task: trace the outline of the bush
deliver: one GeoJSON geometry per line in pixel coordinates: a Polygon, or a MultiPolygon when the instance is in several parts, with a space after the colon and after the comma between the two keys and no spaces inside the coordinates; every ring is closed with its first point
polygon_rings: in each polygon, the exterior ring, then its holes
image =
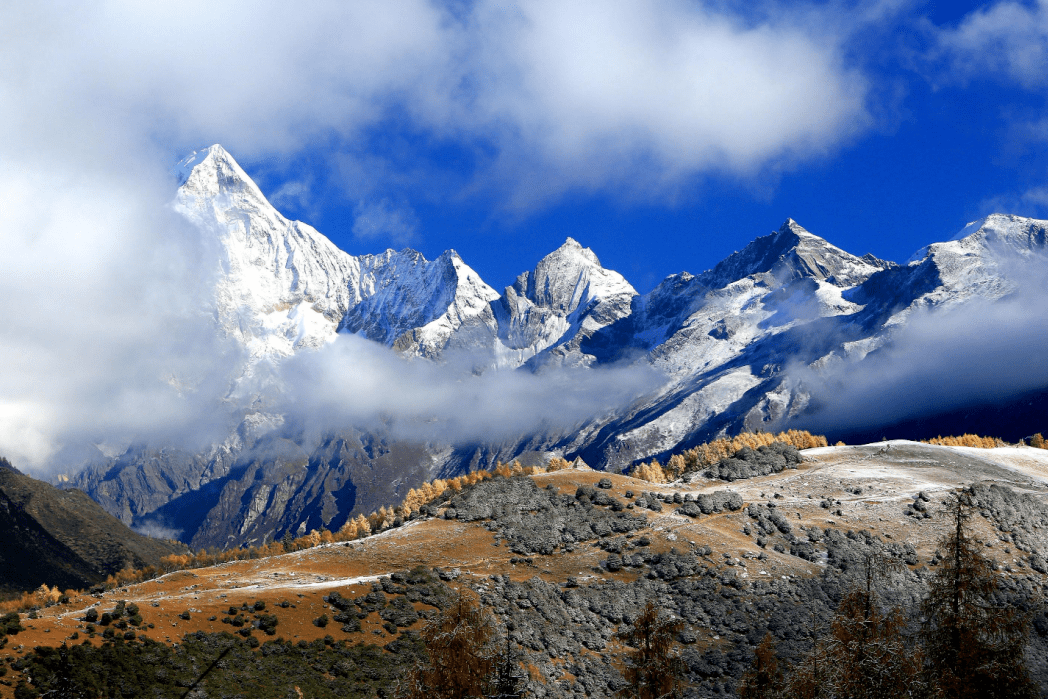
{"type": "Polygon", "coordinates": [[[275,615],[271,614],[262,614],[258,616],[257,627],[262,631],[268,635],[275,635],[275,631],[279,621],[275,615]]]}

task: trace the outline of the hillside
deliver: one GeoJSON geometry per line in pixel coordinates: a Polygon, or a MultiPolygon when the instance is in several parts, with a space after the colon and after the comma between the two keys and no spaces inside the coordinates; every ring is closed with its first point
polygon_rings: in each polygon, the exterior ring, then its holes
{"type": "Polygon", "coordinates": [[[14,592],[35,588],[45,583],[60,589],[86,588],[103,581],[110,575],[124,568],[156,565],[163,556],[186,551],[184,545],[149,538],[131,530],[79,490],[60,490],[51,485],[19,473],[0,459],[0,591],[14,592]]]}
{"type": "MultiPolygon", "coordinates": [[[[214,667],[202,684],[210,696],[230,696],[236,682],[250,683],[263,696],[371,696],[368,686],[390,685],[414,663],[420,648],[416,633],[444,607],[456,588],[471,587],[495,616],[527,673],[528,697],[610,696],[621,685],[626,647],[616,636],[649,600],[686,622],[678,638],[691,696],[733,695],[760,639],[770,631],[784,659],[795,660],[808,648],[811,619],[829,620],[842,594],[861,581],[862,558],[875,550],[904,566],[881,580],[883,600],[913,610],[938,564],[937,546],[949,527],[938,512],[948,493],[969,485],[980,514],[971,524],[973,535],[1002,572],[1005,593],[1017,604],[1039,605],[1048,581],[1048,451],[1024,447],[981,449],[898,442],[804,450],[802,462],[775,474],[727,482],[698,477],[691,482],[656,485],[625,476],[577,469],[489,480],[442,495],[401,526],[352,542],[327,544],[272,557],[183,571],[40,610],[6,649],[16,657],[37,645],[102,644],[104,628],[83,621],[90,608],[110,612],[121,600],[137,605],[141,620],[116,632],[136,639],[116,642],[122,651],[202,672],[219,654],[232,653],[239,660],[214,667]]],[[[1035,619],[1027,658],[1037,681],[1048,689],[1048,622],[1042,607],[1035,619]]],[[[179,691],[197,678],[171,671],[180,678],[179,691]]],[[[28,670],[47,660],[38,652],[28,670]]]]}

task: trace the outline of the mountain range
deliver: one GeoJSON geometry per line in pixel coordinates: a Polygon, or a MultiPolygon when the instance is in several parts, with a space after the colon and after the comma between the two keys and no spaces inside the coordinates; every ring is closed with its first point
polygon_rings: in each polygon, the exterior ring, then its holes
{"type": "MultiPolygon", "coordinates": [[[[179,165],[175,209],[198,229],[214,253],[214,291],[209,309],[216,332],[237,345],[244,355],[229,376],[231,401],[238,402],[240,420],[227,439],[197,453],[162,444],[133,444],[124,453],[95,460],[70,480],[122,520],[144,531],[163,531],[197,547],[255,543],[285,531],[340,526],[347,518],[395,501],[421,480],[505,461],[579,457],[595,468],[618,472],[642,460],[659,458],[722,434],[824,423],[838,382],[890,358],[899,338],[930,315],[990,309],[1018,298],[1024,286],[1014,270],[1044,264],[1048,222],[996,214],[968,225],[954,240],[929,245],[904,264],[849,254],[790,220],[701,274],[677,273],[642,295],[620,274],[603,268],[594,251],[569,238],[499,294],[452,249],[431,261],[411,249],[356,256],[344,252],[311,226],[284,218],[221,145],[192,154],[179,165]],[[607,367],[638,367],[658,377],[656,385],[626,405],[612,405],[584,421],[487,441],[405,440],[375,424],[345,424],[310,442],[288,428],[287,417],[252,391],[260,370],[323,348],[349,333],[391,349],[403,357],[439,366],[467,356],[473,372],[595,371],[607,367]]],[[[866,417],[863,428],[876,429],[907,419],[931,419],[929,407],[866,417]]]]}

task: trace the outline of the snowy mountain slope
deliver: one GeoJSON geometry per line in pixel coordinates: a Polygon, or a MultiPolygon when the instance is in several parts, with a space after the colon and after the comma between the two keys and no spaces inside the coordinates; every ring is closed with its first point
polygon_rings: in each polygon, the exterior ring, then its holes
{"type": "Polygon", "coordinates": [[[477,349],[490,346],[496,333],[496,323],[490,303],[499,297],[454,251],[447,251],[432,263],[413,250],[389,251],[381,255],[360,257],[361,268],[366,270],[356,281],[355,292],[362,300],[347,310],[339,325],[339,330],[359,334],[408,354],[435,359],[447,348],[477,349]]]}
{"type": "Polygon", "coordinates": [[[266,199],[257,186],[222,147],[216,145],[183,159],[178,169],[181,182],[174,206],[200,229],[207,242],[215,248],[216,266],[215,309],[221,328],[244,344],[254,358],[286,356],[301,347],[315,347],[334,338],[337,330],[357,332],[375,341],[423,356],[436,357],[457,330],[482,328],[487,336],[494,336],[494,320],[488,304],[499,296],[451,250],[432,262],[410,249],[356,257],[341,250],[309,225],[284,218],[266,199]]]}
{"type": "Polygon", "coordinates": [[[244,344],[254,357],[289,354],[297,347],[315,347],[333,338],[336,326],[350,305],[359,301],[346,280],[357,273],[359,263],[307,224],[287,220],[272,207],[255,184],[222,147],[217,145],[193,154],[178,164],[182,181],[176,197],[175,208],[198,227],[210,247],[214,245],[216,270],[215,311],[221,328],[244,344]]]}
{"type": "MultiPolygon", "coordinates": [[[[659,394],[562,445],[568,453],[578,451],[588,462],[614,468],[679,449],[728,431],[774,429],[804,411],[810,398],[804,387],[786,382],[788,366],[812,366],[857,359],[891,342],[892,334],[917,309],[962,304],[973,299],[998,300],[1016,288],[1009,276],[1010,261],[1044,253],[1046,222],[996,215],[968,227],[964,238],[929,246],[921,259],[904,267],[847,254],[789,221],[775,234],[759,239],[701,276],[675,275],[634,304],[635,314],[616,330],[620,346],[627,335],[635,346],[648,346],[647,360],[664,371],[670,380],[659,394]]],[[[599,335],[592,340],[614,344],[599,335]]]]}
{"type": "Polygon", "coordinates": [[[626,407],[608,406],[608,412],[569,434],[524,434],[496,445],[390,445],[366,432],[353,434],[352,471],[329,454],[303,453],[293,459],[255,459],[245,451],[255,440],[282,440],[280,416],[248,414],[236,437],[206,458],[140,448],[81,474],[76,483],[125,520],[186,529],[183,539],[222,543],[255,540],[269,527],[291,527],[309,511],[350,516],[424,477],[528,454],[556,453],[614,470],[741,429],[778,429],[806,411],[811,389],[791,378],[791,368],[806,367],[815,372],[857,360],[887,345],[918,311],[1005,298],[1017,289],[1012,268],[1023,260],[1044,260],[1048,222],[995,215],[969,225],[956,240],[929,245],[904,266],[845,252],[790,220],[702,274],[674,274],[642,296],[619,274],[603,268],[594,252],[570,238],[499,295],[452,250],[430,262],[413,250],[356,256],[341,251],[312,227],[281,217],[225,150],[216,145],[183,161],[176,207],[215,245],[215,310],[221,330],[243,344],[254,361],[308,351],[345,333],[356,333],[408,355],[439,363],[454,353],[469,353],[478,369],[490,371],[537,370],[548,364],[574,366],[583,371],[614,362],[654,366],[666,376],[661,387],[626,407]]]}
{"type": "Polygon", "coordinates": [[[495,352],[497,367],[515,367],[527,363],[533,366],[549,362],[579,366],[589,365],[596,359],[579,349],[586,338],[629,314],[631,301],[636,295],[634,288],[618,273],[603,268],[594,252],[569,237],[562,246],[539,261],[534,270],[521,274],[513,285],[507,288],[494,307],[498,323],[498,336],[495,352]]]}

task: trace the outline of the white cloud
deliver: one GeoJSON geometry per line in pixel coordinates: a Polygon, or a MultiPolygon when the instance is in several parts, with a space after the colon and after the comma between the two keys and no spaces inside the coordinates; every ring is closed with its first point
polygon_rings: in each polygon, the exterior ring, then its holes
{"type": "Polygon", "coordinates": [[[316,352],[301,353],[288,360],[279,370],[282,386],[273,403],[292,416],[293,426],[312,433],[352,425],[380,425],[383,432],[405,439],[443,443],[492,442],[545,431],[566,431],[589,418],[616,409],[657,386],[664,377],[647,365],[588,369],[552,368],[539,372],[491,370],[478,375],[473,371],[475,356],[450,356],[441,366],[424,360],[404,359],[391,350],[357,336],[345,335],[316,352]]]}
{"type": "Polygon", "coordinates": [[[284,181],[276,190],[267,196],[271,204],[285,215],[290,217],[300,211],[310,217],[317,217],[319,210],[309,183],[303,180],[284,181]]]}
{"type": "Polygon", "coordinates": [[[868,125],[865,108],[866,79],[842,64],[839,37],[804,29],[786,16],[753,25],[703,4],[675,1],[556,2],[551,0],[510,6],[500,3],[480,3],[470,25],[472,88],[467,126],[494,130],[502,158],[496,169],[502,179],[526,178],[522,199],[543,201],[567,188],[598,189],[608,187],[650,195],[674,189],[698,173],[717,171],[747,176],[767,166],[821,154],[868,125]]]}
{"type": "Polygon", "coordinates": [[[655,193],[695,174],[715,170],[748,175],[765,166],[821,154],[866,126],[865,77],[843,65],[842,36],[830,22],[813,22],[810,8],[793,16],[783,10],[756,24],[725,11],[721,5],[669,0],[630,0],[503,3],[480,0],[457,18],[426,0],[391,0],[387,2],[313,3],[301,7],[280,3],[87,3],[74,10],[58,5],[9,5],[0,17],[6,26],[18,26],[0,49],[5,68],[4,91],[39,130],[63,131],[68,148],[75,149],[83,136],[64,127],[74,122],[127,130],[130,139],[145,135],[178,150],[218,141],[243,160],[278,151],[293,152],[333,133],[352,142],[364,128],[384,123],[392,108],[403,109],[414,127],[441,137],[483,143],[495,155],[499,178],[510,187],[524,179],[530,200],[545,201],[571,187],[628,189],[655,193]]]}
{"type": "Polygon", "coordinates": [[[364,241],[378,239],[388,239],[399,245],[406,245],[415,239],[418,226],[417,216],[410,206],[404,204],[396,205],[388,197],[377,201],[361,201],[355,209],[355,221],[353,227],[353,234],[359,240],[364,241]]]}
{"type": "MultiPolygon", "coordinates": [[[[390,131],[438,142],[444,139],[487,155],[474,175],[479,186],[511,193],[517,203],[546,203],[574,188],[622,190],[657,196],[710,169],[742,174],[831,150],[865,123],[865,79],[843,64],[840,37],[806,27],[786,12],[761,22],[747,22],[715,6],[676,0],[499,4],[481,0],[453,15],[427,0],[386,0],[297,4],[225,2],[141,3],[114,0],[78,3],[3,3],[0,24],[9,29],[0,45],[0,234],[5,264],[0,280],[0,362],[0,452],[24,463],[44,460],[56,450],[91,443],[121,443],[133,437],[197,436],[221,430],[229,416],[216,410],[229,387],[224,373],[236,360],[235,351],[216,340],[205,309],[215,263],[212,245],[166,208],[175,186],[167,167],[193,148],[219,141],[242,160],[292,159],[320,143],[358,144],[369,130],[390,131]]],[[[366,167],[357,171],[363,215],[387,232],[410,236],[415,225],[402,193],[371,182],[366,167]]],[[[411,162],[413,140],[405,136],[386,152],[356,151],[362,163],[411,162]]]]}
{"type": "Polygon", "coordinates": [[[859,430],[868,430],[918,416],[932,415],[971,405],[1011,399],[1028,392],[1043,390],[1048,383],[1048,355],[1042,350],[1048,343],[1048,276],[1043,269],[1043,258],[1010,261],[1002,252],[1002,258],[1008,260],[1002,271],[1016,291],[996,302],[976,298],[959,305],[915,310],[884,346],[859,360],[842,362],[817,369],[796,366],[788,372],[792,383],[811,394],[814,410],[797,421],[812,429],[839,434],[859,430]]]}
{"type": "Polygon", "coordinates": [[[1027,88],[1043,88],[1048,85],[1048,1],[1042,0],[1032,3],[1024,3],[1007,0],[976,10],[969,14],[955,27],[938,32],[934,56],[947,62],[949,78],[962,81],[988,74],[1002,75],[1027,88]]]}

